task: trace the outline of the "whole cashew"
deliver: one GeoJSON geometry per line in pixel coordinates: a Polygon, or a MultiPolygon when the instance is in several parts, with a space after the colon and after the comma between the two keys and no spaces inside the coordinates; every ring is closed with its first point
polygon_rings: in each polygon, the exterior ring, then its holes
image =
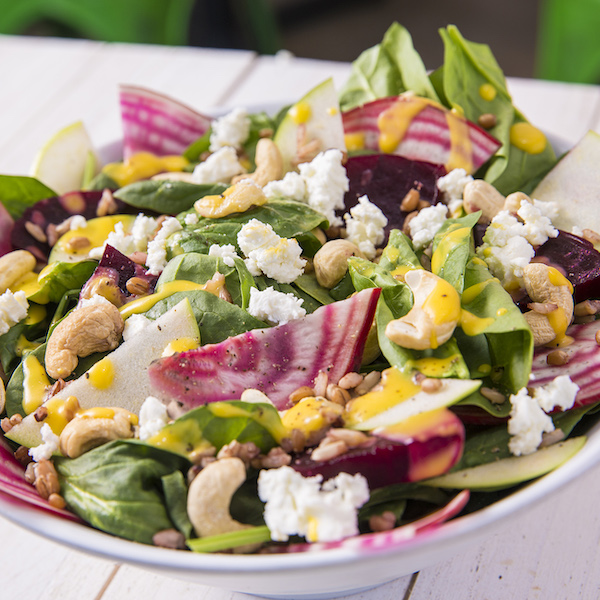
{"type": "Polygon", "coordinates": [[[63,455],[70,458],[75,458],[92,449],[103,444],[114,440],[132,438],[134,433],[130,411],[117,407],[105,410],[113,411],[113,417],[76,417],[67,423],[60,435],[60,450],[63,455]]]}
{"type": "Polygon", "coordinates": [[[236,183],[244,179],[250,179],[263,188],[267,183],[281,179],[283,176],[283,160],[280,152],[276,144],[270,138],[261,138],[258,142],[256,147],[255,160],[257,167],[255,171],[251,174],[244,174],[236,176],[232,179],[232,183],[236,183]]]}
{"type": "Polygon", "coordinates": [[[100,352],[115,349],[119,343],[124,326],[124,321],[118,309],[109,302],[103,302],[96,304],[91,304],[74,310],[54,329],[47,343],[45,358],[45,365],[47,373],[55,379],[64,378],[71,374],[78,364],[78,358],[87,356],[95,352],[100,352]]]}
{"type": "Polygon", "coordinates": [[[233,494],[246,479],[246,468],[243,461],[236,457],[218,459],[204,467],[192,481],[188,489],[187,510],[191,522],[198,536],[203,537],[245,529],[250,527],[233,519],[230,514],[229,509],[233,494]]]}
{"type": "Polygon", "coordinates": [[[542,263],[531,263],[524,268],[523,277],[526,291],[533,302],[537,304],[536,309],[523,314],[533,333],[535,347],[555,341],[560,343],[573,317],[574,305],[571,287],[569,283],[558,271],[542,263]]]}
{"type": "Polygon", "coordinates": [[[261,188],[257,184],[245,177],[242,181],[235,184],[226,189],[223,194],[206,196],[196,201],[194,207],[197,213],[203,217],[214,218],[218,218],[226,216],[233,213],[244,212],[253,206],[259,206],[265,204],[267,199],[261,188]]]}
{"type": "Polygon", "coordinates": [[[502,210],[505,202],[505,198],[492,184],[480,179],[476,179],[466,184],[463,194],[463,206],[466,213],[473,213],[482,210],[480,222],[491,222],[498,212],[502,210]]]}
{"type": "Polygon", "coordinates": [[[0,294],[4,293],[12,285],[29,272],[32,272],[36,265],[36,258],[29,252],[25,250],[16,250],[6,254],[0,258],[0,294]]]}
{"type": "Polygon", "coordinates": [[[333,288],[344,276],[348,270],[347,260],[352,256],[356,256],[364,258],[364,255],[355,244],[343,239],[337,239],[326,242],[317,252],[314,257],[313,265],[318,283],[322,286],[329,289],[333,288]]]}
{"type": "Polygon", "coordinates": [[[414,304],[410,311],[404,316],[398,319],[390,321],[386,327],[385,334],[391,341],[403,347],[419,350],[437,347],[445,342],[451,337],[460,318],[460,297],[453,286],[433,273],[422,269],[416,269],[406,272],[405,281],[413,293],[414,304]]]}

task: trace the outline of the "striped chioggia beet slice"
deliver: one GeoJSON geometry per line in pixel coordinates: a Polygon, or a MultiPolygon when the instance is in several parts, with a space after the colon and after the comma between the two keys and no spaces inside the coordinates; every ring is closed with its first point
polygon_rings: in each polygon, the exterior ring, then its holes
{"type": "Polygon", "coordinates": [[[204,134],[209,128],[212,119],[196,111],[175,99],[142,87],[127,85],[120,85],[120,102],[123,133],[123,156],[127,158],[137,152],[150,152],[158,156],[182,154],[188,146],[204,134]]]}
{"type": "Polygon", "coordinates": [[[244,389],[255,388],[266,394],[280,411],[289,407],[289,394],[300,387],[312,384],[319,371],[327,371],[330,381],[336,382],[345,374],[359,367],[366,338],[369,331],[380,292],[380,288],[371,288],[360,292],[346,300],[323,306],[305,317],[276,327],[254,330],[229,338],[221,343],[208,345],[158,360],[149,367],[150,380],[155,387],[190,408],[209,402],[239,399],[244,389]]]}
{"type": "Polygon", "coordinates": [[[26,481],[23,466],[16,460],[10,447],[4,438],[0,433],[0,493],[17,500],[19,504],[23,503],[28,504],[52,513],[58,516],[79,522],[82,522],[77,516],[70,512],[53,506],[39,495],[34,487],[26,481]]]}
{"type": "Polygon", "coordinates": [[[580,388],[575,401],[575,407],[588,405],[600,400],[600,347],[596,341],[595,335],[600,329],[600,321],[594,321],[590,323],[574,325],[569,328],[568,335],[573,338],[573,343],[561,349],[568,354],[568,363],[563,365],[548,365],[547,360],[548,355],[554,349],[543,347],[535,350],[532,367],[532,378],[528,385],[534,387],[546,385],[559,376],[567,374],[576,385],[580,388]]]}
{"type": "Polygon", "coordinates": [[[398,123],[398,131],[406,129],[398,145],[392,153],[400,155],[410,159],[445,165],[449,171],[453,166],[449,161],[452,151],[468,155],[463,157],[472,165],[469,171],[473,173],[492,156],[501,147],[501,143],[480,127],[440,105],[422,98],[408,95],[378,99],[353,109],[343,114],[344,133],[360,136],[365,150],[380,151],[381,132],[379,122],[380,116],[398,103],[415,104],[401,114],[411,121],[407,124],[398,123]],[[464,140],[462,135],[452,136],[448,116],[456,124],[467,129],[468,135],[464,140]],[[453,140],[458,143],[451,147],[453,140]]]}

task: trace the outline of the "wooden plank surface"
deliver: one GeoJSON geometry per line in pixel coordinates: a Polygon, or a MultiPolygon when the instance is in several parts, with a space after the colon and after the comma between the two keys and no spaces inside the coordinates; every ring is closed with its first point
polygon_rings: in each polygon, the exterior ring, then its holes
{"type": "MultiPolygon", "coordinates": [[[[180,48],[142,47],[59,40],[32,40],[0,36],[0,172],[24,173],[41,142],[63,125],[83,118],[96,144],[105,143],[119,136],[116,90],[117,82],[141,84],[168,93],[199,109],[208,111],[215,106],[278,104],[295,99],[330,75],[339,86],[348,74],[349,65],[278,57],[255,58],[251,53],[180,48]]],[[[600,598],[600,511],[595,510],[600,493],[600,467],[540,505],[511,521],[484,542],[442,564],[352,597],[356,600],[438,599],[571,598],[600,598]]],[[[0,519],[0,562],[5,569],[0,597],[34,600],[38,598],[92,600],[156,600],[175,596],[180,600],[242,600],[246,595],[171,579],[130,566],[121,566],[76,552],[36,536],[0,519]]],[[[590,128],[600,129],[600,90],[595,87],[515,80],[509,82],[516,104],[538,126],[573,143],[590,128]]]]}

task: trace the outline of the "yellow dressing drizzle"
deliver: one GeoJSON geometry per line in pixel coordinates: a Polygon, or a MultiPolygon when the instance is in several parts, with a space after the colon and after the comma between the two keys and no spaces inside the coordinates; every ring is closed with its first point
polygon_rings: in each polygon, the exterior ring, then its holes
{"type": "Polygon", "coordinates": [[[85,375],[85,376],[89,381],[91,385],[98,389],[103,390],[109,388],[112,384],[114,380],[114,363],[107,357],[105,357],[93,365],[85,375]]]}
{"type": "Polygon", "coordinates": [[[482,99],[489,102],[495,99],[497,92],[496,88],[490,83],[484,83],[479,88],[479,94],[482,99]]]}
{"type": "Polygon", "coordinates": [[[160,157],[148,152],[140,152],[134,154],[123,162],[117,163],[109,163],[103,167],[102,172],[113,180],[121,187],[140,180],[149,178],[159,173],[164,172],[182,171],[189,163],[185,157],[176,155],[166,156],[160,157]]]}
{"type": "Polygon", "coordinates": [[[468,173],[473,172],[473,164],[472,157],[473,153],[469,127],[465,119],[451,112],[447,112],[446,119],[450,134],[450,154],[448,160],[444,166],[448,172],[456,168],[463,168],[468,173]]]}
{"type": "Polygon", "coordinates": [[[459,361],[461,356],[453,355],[445,358],[430,357],[426,357],[410,361],[407,364],[408,367],[413,368],[417,370],[424,375],[428,377],[438,378],[442,377],[449,372],[455,362],[459,361]]]}
{"type": "Polygon", "coordinates": [[[199,338],[183,337],[185,338],[179,338],[170,342],[165,348],[162,354],[162,357],[167,357],[172,355],[178,353],[198,348],[199,344],[199,338]]]}
{"type": "Polygon", "coordinates": [[[29,341],[22,333],[18,338],[15,347],[15,354],[22,357],[26,355],[39,347],[42,344],[38,343],[29,341]]]}
{"type": "Polygon", "coordinates": [[[23,361],[23,409],[28,414],[34,412],[38,407],[42,405],[46,389],[50,383],[44,368],[35,356],[28,354],[23,361]]]}
{"type": "Polygon", "coordinates": [[[204,286],[188,280],[174,280],[176,281],[167,282],[161,285],[156,289],[155,293],[135,300],[126,304],[119,309],[124,320],[133,314],[142,313],[148,311],[159,301],[177,292],[199,290],[203,290],[204,286]]]}
{"type": "Polygon", "coordinates": [[[362,132],[357,132],[353,133],[346,133],[344,136],[346,147],[348,151],[356,151],[364,149],[365,145],[365,134],[362,132]]]}
{"type": "Polygon", "coordinates": [[[300,101],[290,108],[289,113],[293,121],[297,124],[304,124],[310,119],[312,112],[310,105],[306,102],[300,101]]]}
{"type": "Polygon", "coordinates": [[[27,316],[25,320],[25,325],[31,325],[39,323],[46,317],[47,311],[45,307],[37,304],[30,304],[29,307],[27,316]]]}
{"type": "Polygon", "coordinates": [[[491,317],[479,317],[463,309],[461,312],[460,325],[463,331],[466,335],[475,336],[482,333],[491,325],[495,322],[495,319],[491,317]]]}
{"type": "Polygon", "coordinates": [[[461,311],[460,304],[460,297],[454,287],[448,282],[441,278],[439,278],[434,288],[424,301],[422,306],[423,310],[433,317],[434,321],[437,325],[451,321],[459,321],[461,311]]]}
{"type": "Polygon", "coordinates": [[[400,100],[396,102],[378,116],[378,127],[380,131],[379,144],[381,152],[388,153],[394,152],[403,139],[413,119],[416,116],[429,105],[433,105],[437,106],[437,104],[425,98],[414,97],[407,100],[400,100]]]}
{"type": "Polygon", "coordinates": [[[462,243],[465,237],[470,237],[471,228],[465,227],[459,227],[456,229],[448,231],[441,240],[432,255],[431,263],[432,273],[439,274],[451,251],[462,243]]]}
{"type": "Polygon", "coordinates": [[[510,142],[517,148],[529,154],[539,154],[545,150],[547,143],[546,136],[538,129],[532,125],[526,122],[520,122],[512,125],[510,131],[510,142]]]}
{"type": "Polygon", "coordinates": [[[302,431],[307,436],[322,429],[330,423],[324,416],[324,411],[333,411],[341,415],[344,409],[339,405],[331,402],[323,398],[307,397],[301,400],[294,406],[285,412],[281,419],[284,427],[290,432],[295,429],[302,431]]]}

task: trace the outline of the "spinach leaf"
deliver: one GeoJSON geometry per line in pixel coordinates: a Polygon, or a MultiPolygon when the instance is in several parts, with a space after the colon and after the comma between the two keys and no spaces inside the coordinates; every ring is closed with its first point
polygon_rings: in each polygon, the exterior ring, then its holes
{"type": "Polygon", "coordinates": [[[229,337],[254,329],[268,327],[265,323],[257,319],[236,305],[221,299],[206,291],[200,290],[177,292],[155,304],[151,309],[146,312],[145,316],[153,320],[158,318],[185,298],[189,300],[200,330],[200,338],[203,344],[219,343],[229,337]]]}
{"type": "Polygon", "coordinates": [[[513,146],[510,141],[510,135],[512,124],[526,120],[515,108],[507,88],[504,76],[489,47],[483,44],[478,44],[465,40],[454,25],[440,30],[445,50],[443,74],[443,91],[449,107],[462,111],[467,119],[476,122],[481,114],[492,113],[497,117],[496,125],[488,131],[502,143],[485,174],[486,179],[504,194],[521,188],[529,181],[545,171],[556,162],[556,157],[549,143],[542,152],[536,154],[526,153],[513,146]],[[482,85],[491,85],[495,93],[492,98],[479,93],[482,85]]]}
{"type": "Polygon", "coordinates": [[[98,447],[74,459],[56,458],[55,463],[61,486],[61,491],[70,509],[94,527],[123,538],[150,544],[155,533],[174,526],[165,505],[165,496],[162,478],[176,471],[185,471],[190,465],[188,461],[180,456],[145,444],[119,440],[98,447]]]}
{"type": "Polygon", "coordinates": [[[193,460],[211,445],[218,450],[235,439],[240,443],[253,442],[265,454],[287,434],[276,409],[272,404],[251,403],[234,400],[232,401],[208,403],[191,410],[168,425],[156,436],[148,440],[149,444],[169,450],[193,460]]]}
{"type": "Polygon", "coordinates": [[[121,188],[114,193],[114,197],[142,210],[149,210],[166,214],[174,215],[192,208],[196,200],[208,195],[214,195],[221,194],[228,186],[224,184],[196,184],[180,181],[156,180],[146,180],[133,183],[121,188]]]}
{"type": "Polygon", "coordinates": [[[422,96],[437,100],[437,95],[428,77],[424,64],[414,48],[410,34],[406,29],[397,23],[393,23],[391,27],[387,30],[381,43],[365,51],[354,61],[349,79],[340,92],[340,105],[343,110],[347,110],[378,98],[397,95],[409,89],[422,96]]]}
{"type": "Polygon", "coordinates": [[[2,203],[13,219],[17,219],[21,217],[27,208],[44,199],[56,196],[56,193],[36,179],[31,177],[7,175],[0,175],[0,198],[2,203]]]}
{"type": "Polygon", "coordinates": [[[200,156],[204,153],[209,151],[210,143],[210,136],[213,128],[209,128],[203,135],[189,145],[183,153],[183,155],[189,162],[199,162],[200,156]]]}
{"type": "Polygon", "coordinates": [[[59,303],[65,294],[71,290],[75,290],[79,291],[90,277],[98,265],[97,261],[82,261],[78,262],[56,262],[49,265],[41,272],[38,281],[40,289],[31,296],[31,300],[41,303],[59,303]]]}
{"type": "Polygon", "coordinates": [[[215,273],[219,272],[225,276],[225,286],[232,298],[233,303],[244,309],[248,307],[250,288],[255,286],[254,280],[242,259],[234,259],[234,267],[226,266],[221,258],[193,252],[180,255],[172,259],[167,265],[161,274],[157,282],[157,287],[165,283],[177,280],[188,280],[200,284],[204,284],[214,277],[215,273]]]}
{"type": "Polygon", "coordinates": [[[317,301],[319,305],[329,304],[335,301],[327,289],[321,286],[318,282],[315,273],[311,272],[312,273],[305,273],[296,279],[293,283],[294,286],[317,301]]]}
{"type": "Polygon", "coordinates": [[[100,172],[93,178],[87,187],[87,190],[94,191],[100,191],[105,189],[116,190],[120,187],[113,179],[104,173],[100,172]]]}
{"type": "Polygon", "coordinates": [[[187,501],[188,487],[183,473],[179,470],[175,470],[161,477],[162,488],[165,499],[165,505],[170,519],[178,530],[188,539],[193,533],[193,527],[189,519],[187,511],[187,501]]]}
{"type": "Polygon", "coordinates": [[[249,135],[243,145],[243,149],[251,164],[249,171],[253,171],[256,167],[255,162],[255,156],[256,146],[259,140],[267,133],[273,134],[275,130],[275,122],[268,114],[264,112],[254,113],[249,115],[250,125],[249,135]]]}
{"type": "MultiPolygon", "coordinates": [[[[304,203],[285,199],[272,199],[265,205],[253,208],[243,213],[236,213],[225,217],[213,219],[201,217],[196,225],[184,225],[183,230],[172,235],[167,241],[167,248],[170,257],[186,252],[196,252],[207,254],[212,244],[232,244],[238,248],[237,236],[243,225],[254,219],[270,224],[279,236],[289,238],[296,238],[308,256],[312,256],[321,245],[311,231],[320,226],[327,227],[327,221],[322,214],[314,210],[304,203]]],[[[183,222],[185,214],[178,215],[183,222]]]]}
{"type": "Polygon", "coordinates": [[[280,283],[275,280],[262,275],[254,278],[257,288],[262,291],[270,287],[279,292],[288,294],[292,294],[303,301],[302,306],[306,311],[309,314],[313,312],[323,304],[320,301],[308,293],[304,292],[302,288],[296,285],[296,282],[290,284],[280,283]]]}

